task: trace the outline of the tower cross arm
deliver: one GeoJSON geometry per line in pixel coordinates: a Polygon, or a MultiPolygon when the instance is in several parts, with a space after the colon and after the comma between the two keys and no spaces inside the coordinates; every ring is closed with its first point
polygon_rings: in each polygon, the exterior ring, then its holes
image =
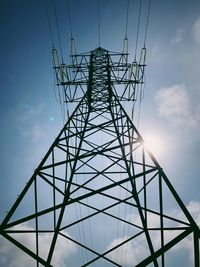
{"type": "Polygon", "coordinates": [[[55,73],[56,81],[58,86],[62,86],[66,97],[66,102],[71,102],[76,101],[87,92],[88,88],[91,86],[91,82],[95,82],[95,84],[100,85],[98,88],[95,88],[95,92],[104,90],[108,86],[121,85],[116,91],[119,100],[129,100],[135,101],[135,88],[138,84],[142,84],[144,81],[144,76],[146,52],[142,50],[140,58],[138,62],[136,60],[131,63],[128,62],[128,54],[124,53],[114,53],[100,47],[88,53],[71,55],[71,64],[60,63],[55,48],[53,54],[53,66],[55,73]],[[109,73],[109,85],[105,82],[107,73],[109,73]],[[90,78],[92,72],[92,81],[90,78]]]}

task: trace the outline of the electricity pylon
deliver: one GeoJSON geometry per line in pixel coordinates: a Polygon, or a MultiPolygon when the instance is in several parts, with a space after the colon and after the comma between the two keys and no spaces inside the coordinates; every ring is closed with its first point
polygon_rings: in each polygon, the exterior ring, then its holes
{"type": "Polygon", "coordinates": [[[77,106],[70,116],[56,139],[2,223],[0,229],[0,234],[13,243],[35,260],[37,266],[59,266],[56,258],[62,249],[66,255],[62,266],[177,266],[173,258],[185,257],[184,242],[190,245],[190,255],[193,266],[199,267],[199,244],[200,230],[155,158],[147,149],[141,136],[122,106],[121,101],[135,101],[136,89],[137,84],[143,83],[146,49],[142,49],[141,58],[139,62],[128,63],[128,53],[112,53],[100,47],[90,52],[82,54],[72,54],[72,65],[59,64],[56,49],[53,50],[53,59],[57,82],[64,90],[66,102],[78,102],[77,106]]]}

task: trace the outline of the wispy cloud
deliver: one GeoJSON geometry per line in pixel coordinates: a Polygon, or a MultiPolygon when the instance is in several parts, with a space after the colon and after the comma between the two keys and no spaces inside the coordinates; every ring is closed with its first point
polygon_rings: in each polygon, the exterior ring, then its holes
{"type": "MultiPolygon", "coordinates": [[[[30,257],[24,253],[20,253],[19,249],[18,249],[11,243],[6,241],[2,238],[0,238],[0,266],[5,267],[16,267],[20,266],[29,267],[35,267],[35,261],[30,257]]],[[[63,267],[65,266],[65,259],[71,254],[76,253],[76,245],[72,242],[64,238],[59,236],[59,237],[54,253],[53,262],[52,262],[54,266],[58,266],[63,267]]],[[[40,234],[39,236],[40,256],[46,259],[47,253],[47,245],[51,243],[52,237],[50,234],[40,234]]],[[[27,247],[34,249],[35,239],[34,235],[28,234],[19,234],[18,241],[27,247]]],[[[30,231],[34,229],[26,224],[24,224],[19,227],[23,231],[30,231]]],[[[66,232],[64,233],[69,236],[66,232]]]]}
{"type": "Polygon", "coordinates": [[[25,138],[29,138],[31,142],[36,142],[47,136],[47,134],[43,127],[39,123],[41,116],[43,115],[44,105],[43,103],[39,104],[40,105],[35,106],[28,104],[20,104],[16,109],[16,116],[15,120],[16,122],[16,126],[21,136],[25,138]]]}
{"type": "Polygon", "coordinates": [[[172,44],[177,44],[181,43],[183,39],[183,35],[185,31],[184,29],[178,29],[176,32],[175,36],[171,41],[172,44]]]}
{"type": "Polygon", "coordinates": [[[42,126],[37,123],[35,123],[32,125],[26,126],[26,124],[18,124],[18,129],[22,137],[27,138],[29,138],[31,141],[36,142],[47,136],[47,134],[42,126]]]}
{"type": "Polygon", "coordinates": [[[176,126],[182,125],[189,126],[197,126],[198,124],[198,120],[197,115],[193,112],[192,111],[191,99],[187,89],[186,89],[185,85],[181,85],[177,84],[170,87],[162,88],[158,91],[155,98],[158,104],[158,107],[159,115],[167,120],[176,126]]]}
{"type": "Polygon", "coordinates": [[[42,103],[39,104],[35,106],[34,106],[30,104],[26,103],[24,104],[20,104],[17,109],[17,114],[19,122],[20,121],[26,121],[35,117],[36,116],[40,115],[42,112],[44,108],[44,104],[42,103]]]}
{"type": "Polygon", "coordinates": [[[200,17],[198,17],[194,24],[193,23],[192,30],[194,39],[197,44],[200,45],[200,17]]]}

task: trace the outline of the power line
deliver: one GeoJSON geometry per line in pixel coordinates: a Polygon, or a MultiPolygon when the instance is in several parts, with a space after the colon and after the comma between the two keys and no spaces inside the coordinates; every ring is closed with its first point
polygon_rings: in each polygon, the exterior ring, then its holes
{"type": "Polygon", "coordinates": [[[52,45],[53,49],[54,47],[54,43],[52,30],[50,20],[49,12],[48,11],[47,0],[45,0],[45,10],[48,24],[49,32],[52,45]]]}
{"type": "Polygon", "coordinates": [[[70,4],[69,0],[66,0],[67,8],[68,18],[70,33],[71,39],[73,39],[73,35],[72,24],[71,13],[70,4]]]}
{"type": "Polygon", "coordinates": [[[151,4],[151,0],[149,0],[148,10],[147,17],[146,26],[145,31],[144,44],[144,48],[146,46],[146,42],[148,29],[149,22],[150,12],[151,4]]]}
{"type": "Polygon", "coordinates": [[[136,60],[137,51],[138,43],[139,34],[140,24],[141,10],[142,4],[142,0],[140,0],[139,10],[138,17],[137,30],[136,37],[135,52],[135,62],[136,60]]]}
{"type": "Polygon", "coordinates": [[[101,30],[100,17],[101,13],[100,15],[100,0],[98,0],[98,43],[100,48],[101,44],[101,30]]]}
{"type": "Polygon", "coordinates": [[[61,42],[60,33],[58,22],[57,14],[55,0],[53,2],[54,12],[56,23],[56,27],[58,36],[59,46],[61,54],[62,61],[63,63],[63,55],[61,42]]]}
{"type": "Polygon", "coordinates": [[[127,0],[127,7],[126,20],[125,33],[125,39],[127,39],[128,23],[129,15],[129,0],[127,0]]]}

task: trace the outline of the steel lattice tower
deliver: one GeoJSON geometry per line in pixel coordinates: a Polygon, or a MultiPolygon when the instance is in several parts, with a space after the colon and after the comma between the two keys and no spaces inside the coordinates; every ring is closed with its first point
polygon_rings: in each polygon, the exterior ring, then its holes
{"type": "Polygon", "coordinates": [[[143,83],[145,49],[142,50],[142,58],[139,62],[128,63],[128,55],[124,53],[112,53],[100,47],[90,52],[82,54],[72,54],[72,65],[58,64],[57,51],[53,50],[54,67],[58,85],[63,87],[65,94],[66,102],[78,102],[77,106],[69,118],[47,153],[2,223],[0,229],[0,234],[13,243],[35,260],[37,266],[56,266],[56,255],[60,250],[64,250],[69,258],[65,266],[84,266],[170,266],[170,251],[177,253],[176,247],[183,242],[190,242],[195,267],[199,267],[199,242],[200,232],[198,227],[155,158],[146,148],[141,136],[121,104],[121,100],[135,101],[135,92],[137,84],[143,83]],[[173,214],[168,206],[169,202],[175,204],[179,214],[173,214]],[[132,257],[132,263],[126,259],[131,252],[134,256],[137,249],[141,250],[138,257],[132,257]],[[21,235],[32,240],[31,244],[22,241],[21,235]],[[42,237],[46,240],[45,252],[41,242],[42,237]]]}

